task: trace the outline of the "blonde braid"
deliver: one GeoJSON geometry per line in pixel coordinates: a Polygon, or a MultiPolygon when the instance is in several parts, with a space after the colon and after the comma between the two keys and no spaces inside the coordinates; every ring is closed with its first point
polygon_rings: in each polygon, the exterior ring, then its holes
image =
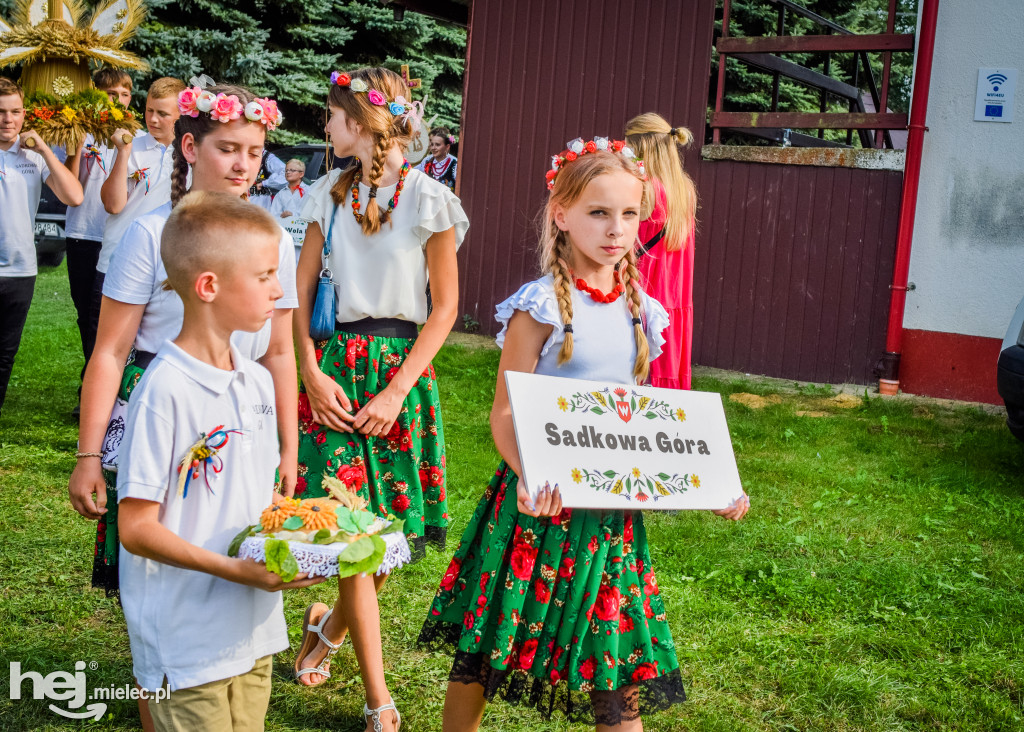
{"type": "Polygon", "coordinates": [[[634,337],[637,351],[633,369],[635,377],[638,383],[645,383],[649,373],[649,347],[643,325],[642,319],[643,305],[639,289],[635,285],[639,278],[639,274],[635,264],[635,255],[631,248],[622,261],[626,266],[625,278],[623,278],[626,296],[629,302],[629,309],[634,321],[634,337]]]}
{"type": "Polygon", "coordinates": [[[560,230],[552,222],[554,244],[551,248],[548,260],[545,264],[547,271],[552,273],[554,280],[554,291],[564,329],[564,338],[559,353],[557,363],[560,366],[569,361],[573,353],[573,344],[572,321],[573,315],[571,274],[564,258],[567,254],[568,246],[565,233],[560,230]]]}
{"type": "Polygon", "coordinates": [[[189,166],[182,153],[180,145],[180,132],[175,138],[172,148],[171,198],[172,208],[177,205],[181,198],[185,196],[188,191],[187,186],[188,172],[189,166]]]}
{"type": "Polygon", "coordinates": [[[382,224],[390,220],[390,213],[379,205],[375,194],[383,174],[388,152],[391,146],[391,135],[389,129],[379,136],[375,147],[369,175],[366,182],[374,196],[366,201],[361,226],[364,234],[369,235],[377,233],[380,229],[382,224]]]}

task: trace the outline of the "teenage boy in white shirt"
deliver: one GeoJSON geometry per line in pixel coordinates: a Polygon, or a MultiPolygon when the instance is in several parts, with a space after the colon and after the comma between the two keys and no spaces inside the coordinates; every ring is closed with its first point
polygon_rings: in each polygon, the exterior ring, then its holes
{"type": "Polygon", "coordinates": [[[101,198],[104,208],[110,215],[105,226],[100,254],[97,263],[97,274],[93,294],[97,320],[101,300],[103,279],[122,236],[131,222],[157,208],[170,200],[170,178],[173,167],[173,144],[175,123],[180,115],[177,104],[177,95],[186,86],[181,80],[164,76],[149,86],[145,111],[147,133],[133,137],[127,130],[118,129],[111,138],[117,151],[114,162],[101,189],[101,198]]]}
{"type": "Polygon", "coordinates": [[[42,183],[46,182],[61,201],[68,205],[79,205],[83,198],[82,188],[76,177],[64,167],[35,131],[22,132],[25,115],[23,91],[16,83],[0,76],[0,410],[3,405],[14,362],[31,302],[37,273],[34,227],[42,183]],[[27,149],[24,144],[29,140],[34,141],[34,149],[27,149]]]}
{"type": "Polygon", "coordinates": [[[280,230],[270,215],[228,193],[195,192],[184,197],[171,214],[161,236],[161,254],[169,284],[185,303],[181,334],[161,348],[131,397],[118,474],[121,596],[137,682],[151,697],[149,709],[157,730],[262,730],[270,695],[272,655],[289,647],[280,590],[313,585],[324,579],[301,576],[287,583],[260,563],[225,556],[230,540],[245,527],[256,523],[274,495],[274,475],[279,459],[273,380],[265,368],[243,357],[229,342],[233,330],[256,332],[271,317],[282,290],[277,278],[280,230]],[[199,462],[183,492],[179,490],[179,463],[193,471],[193,458],[199,462]],[[157,701],[152,694],[162,688],[170,695],[157,701]],[[204,439],[207,451],[195,453],[197,443],[204,439]]]}
{"type": "MultiPolygon", "coordinates": [[[[71,297],[77,313],[77,323],[80,334],[84,359],[87,365],[95,342],[98,312],[92,313],[91,299],[103,234],[108,216],[99,193],[114,162],[114,149],[98,143],[89,134],[83,141],[76,153],[68,156],[65,165],[79,180],[83,187],[84,201],[80,206],[68,208],[65,226],[67,246],[66,260],[71,297]]],[[[132,78],[122,70],[106,67],[93,74],[93,84],[99,90],[107,93],[112,102],[117,102],[127,107],[131,104],[132,78]]],[[[73,412],[77,418],[79,406],[73,412]]]]}
{"type": "Polygon", "coordinates": [[[293,159],[286,162],[285,175],[287,185],[274,196],[270,208],[270,213],[280,219],[279,223],[291,234],[295,243],[296,261],[298,257],[304,237],[306,224],[300,220],[300,213],[305,202],[304,197],[308,191],[308,187],[303,181],[305,170],[305,163],[298,159],[293,159]]]}

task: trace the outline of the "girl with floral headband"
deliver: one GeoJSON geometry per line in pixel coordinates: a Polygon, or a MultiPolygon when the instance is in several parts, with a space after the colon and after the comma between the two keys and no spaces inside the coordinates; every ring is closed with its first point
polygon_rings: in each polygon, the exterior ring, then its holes
{"type": "MultiPolygon", "coordinates": [[[[114,255],[105,280],[96,343],[83,385],[78,462],[70,478],[69,491],[73,507],[86,518],[99,521],[92,583],[112,594],[117,592],[116,451],[123,429],[123,405],[160,345],[178,335],[184,310],[178,294],[163,288],[166,275],[159,251],[162,228],[174,204],[184,195],[190,168],[192,175],[192,189],[245,194],[258,169],[267,131],[275,128],[281,120],[275,101],[257,98],[245,88],[223,85],[205,89],[187,88],[178,95],[179,118],[175,124],[170,202],[135,220],[126,231],[114,255]]],[[[291,310],[297,305],[294,280],[294,247],[290,235],[281,229],[279,278],[285,294],[277,303],[275,314],[262,331],[254,334],[236,333],[232,340],[244,354],[268,368],[274,377],[282,454],[280,471],[283,490],[288,495],[295,486],[297,453],[296,378],[291,333],[291,310]]]]}
{"type": "Polygon", "coordinates": [[[447,186],[450,190],[454,191],[457,172],[457,158],[449,153],[455,139],[447,127],[433,127],[429,134],[429,153],[418,167],[424,173],[447,186]]]}
{"type": "MultiPolygon", "coordinates": [[[[332,74],[328,99],[329,117],[325,127],[337,156],[353,156],[353,165],[320,178],[308,192],[301,217],[309,222],[297,272],[299,300],[295,331],[302,379],[299,401],[299,485],[297,491],[307,497],[324,495],[323,475],[336,477],[369,501],[369,510],[401,519],[417,554],[430,542],[443,547],[448,524],[443,427],[432,361],[448,334],[457,316],[458,288],[456,253],[469,225],[458,199],[444,186],[411,168],[403,153],[418,126],[419,107],[408,101],[411,92],[399,75],[382,67],[332,74]],[[319,277],[330,272],[335,286],[335,330],[325,342],[310,337],[311,313],[319,277]],[[428,313],[426,292],[429,280],[434,306],[428,313]]],[[[339,598],[332,610],[318,602],[306,610],[306,627],[294,670],[301,684],[316,686],[329,677],[329,659],[350,628],[366,691],[368,729],[395,730],[399,721],[384,680],[376,593],[385,577],[351,577],[339,581],[339,598]]]]}
{"type": "MultiPolygon", "coordinates": [[[[551,192],[543,212],[539,265],[545,276],[526,284],[497,307],[496,317],[504,326],[496,341],[502,348],[491,420],[494,443],[503,458],[466,529],[434,599],[420,635],[422,646],[450,651],[454,657],[444,709],[444,729],[461,732],[479,728],[486,702],[498,695],[510,702],[534,706],[547,718],[557,710],[573,720],[594,722],[598,730],[640,730],[640,715],[685,699],[676,653],[652,566],[642,515],[639,511],[562,509],[559,490],[543,489],[533,502],[518,478],[521,468],[504,374],[511,371],[630,384],[646,382],[651,362],[661,353],[668,319],[663,307],[638,287],[634,244],[641,219],[649,211],[649,190],[633,153],[623,142],[597,138],[591,141],[575,140],[554,159],[547,177],[551,192]]],[[[738,520],[747,509],[742,502],[722,515],[738,520]]]]}

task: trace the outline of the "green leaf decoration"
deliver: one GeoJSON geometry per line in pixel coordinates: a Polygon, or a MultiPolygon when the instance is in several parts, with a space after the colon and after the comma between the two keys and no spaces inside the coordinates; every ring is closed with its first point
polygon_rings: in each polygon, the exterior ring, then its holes
{"type": "Polygon", "coordinates": [[[404,531],[404,519],[395,519],[386,527],[382,533],[396,533],[404,531]]]}
{"type": "Polygon", "coordinates": [[[614,470],[608,470],[603,473],[604,477],[610,478],[614,478],[616,474],[614,470]]]}
{"type": "Polygon", "coordinates": [[[246,539],[262,529],[261,525],[257,524],[247,527],[237,534],[230,543],[227,550],[227,555],[231,557],[237,557],[242,542],[246,539]]]}
{"type": "Polygon", "coordinates": [[[351,534],[362,533],[359,528],[355,518],[354,512],[346,506],[338,506],[335,510],[337,518],[337,524],[339,529],[351,534]]]}
{"type": "Polygon", "coordinates": [[[596,414],[600,415],[604,413],[604,410],[601,409],[597,407],[593,407],[590,411],[596,414]]]}
{"type": "Polygon", "coordinates": [[[272,539],[267,539],[264,545],[266,566],[268,570],[278,575],[286,582],[292,581],[298,573],[299,569],[298,563],[291,551],[287,541],[272,539]]]}
{"type": "Polygon", "coordinates": [[[376,519],[376,515],[364,510],[353,512],[356,525],[361,533],[365,532],[372,526],[376,519]]]}
{"type": "Polygon", "coordinates": [[[349,544],[338,556],[339,562],[357,563],[371,556],[374,551],[374,546],[370,537],[364,537],[349,544]]]}
{"type": "Polygon", "coordinates": [[[332,534],[331,529],[324,528],[317,531],[312,538],[312,544],[327,544],[334,543],[336,540],[332,534]]]}
{"type": "Polygon", "coordinates": [[[291,516],[283,522],[282,527],[286,530],[292,531],[301,530],[303,527],[303,521],[301,517],[293,515],[291,516]]]}
{"type": "Polygon", "coordinates": [[[671,476],[666,473],[662,472],[657,474],[658,478],[662,481],[666,481],[670,479],[671,476]]]}
{"type": "Polygon", "coordinates": [[[650,411],[648,411],[644,413],[644,417],[650,420],[652,419],[656,419],[658,415],[650,411]]]}
{"type": "Polygon", "coordinates": [[[351,576],[361,573],[373,573],[379,568],[383,560],[386,549],[386,545],[383,539],[376,535],[365,537],[356,543],[367,541],[372,544],[372,554],[360,561],[351,563],[343,561],[339,561],[339,578],[351,576]]]}

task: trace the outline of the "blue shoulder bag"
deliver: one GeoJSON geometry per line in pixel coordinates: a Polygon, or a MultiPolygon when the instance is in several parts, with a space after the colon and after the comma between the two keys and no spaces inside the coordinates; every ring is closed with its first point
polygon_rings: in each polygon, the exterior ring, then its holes
{"type": "Polygon", "coordinates": [[[331,241],[334,219],[337,212],[336,206],[332,213],[322,251],[322,268],[317,287],[316,296],[310,320],[310,336],[315,341],[321,341],[329,339],[334,334],[336,318],[335,289],[328,260],[331,250],[331,241]]]}

